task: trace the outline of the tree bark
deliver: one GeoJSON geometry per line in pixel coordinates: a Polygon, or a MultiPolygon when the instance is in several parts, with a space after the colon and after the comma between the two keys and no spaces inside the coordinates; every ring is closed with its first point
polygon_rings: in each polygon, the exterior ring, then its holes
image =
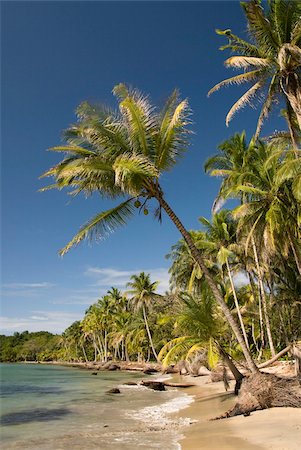
{"type": "Polygon", "coordinates": [[[154,347],[150,331],[148,324],[147,317],[146,318],[146,313],[144,305],[143,304],[142,308],[144,320],[148,336],[151,348],[157,362],[160,363],[159,359],[154,347]]]}
{"type": "Polygon", "coordinates": [[[275,356],[275,350],[274,346],[271,332],[270,323],[267,310],[267,305],[265,293],[259,263],[257,251],[253,235],[252,237],[252,244],[254,255],[257,270],[257,274],[261,293],[261,297],[262,301],[264,314],[265,318],[265,322],[267,333],[270,348],[272,356],[275,356]]]}
{"type": "Polygon", "coordinates": [[[249,346],[248,339],[246,333],[244,324],[242,318],[241,313],[239,307],[238,301],[235,288],[233,281],[231,272],[229,264],[228,259],[226,259],[226,264],[229,278],[233,294],[237,312],[241,328],[245,341],[246,345],[249,351],[249,346]]]}
{"type": "Polygon", "coordinates": [[[301,263],[300,263],[298,255],[292,240],[289,232],[288,234],[290,245],[291,246],[295,261],[298,269],[299,275],[301,275],[301,263]]]}
{"type": "Polygon", "coordinates": [[[276,361],[281,357],[287,353],[291,348],[292,347],[291,344],[282,350],[271,359],[270,360],[265,362],[265,363],[260,364],[258,367],[260,369],[267,367],[272,364],[276,361]]]}
{"type": "Polygon", "coordinates": [[[258,369],[245,343],[243,336],[224,299],[215,281],[206,266],[199,251],[196,247],[189,233],[164,199],[162,194],[157,191],[155,196],[161,206],[170,218],[179,231],[181,233],[189,248],[193,257],[200,267],[203,272],[208,284],[212,291],[217,302],[224,314],[235,335],[237,340],[241,347],[248,366],[251,372],[256,373],[258,369]]]}
{"type": "Polygon", "coordinates": [[[298,123],[300,131],[301,131],[301,89],[299,85],[299,81],[297,75],[293,73],[287,76],[285,80],[282,80],[282,81],[281,85],[284,92],[287,97],[292,108],[296,116],[298,123]]]}

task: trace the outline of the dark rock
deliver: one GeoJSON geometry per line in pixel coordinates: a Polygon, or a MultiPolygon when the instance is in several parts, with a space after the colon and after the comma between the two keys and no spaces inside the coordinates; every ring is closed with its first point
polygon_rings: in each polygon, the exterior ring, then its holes
{"type": "Polygon", "coordinates": [[[133,381],[127,381],[129,382],[125,382],[122,384],[132,386],[137,385],[137,383],[133,381]]]}
{"type": "Polygon", "coordinates": [[[115,364],[110,364],[108,368],[107,366],[107,370],[112,371],[120,370],[120,366],[119,366],[115,364]]]}
{"type": "Polygon", "coordinates": [[[163,382],[157,381],[146,381],[142,380],[141,383],[143,385],[151,389],[158,391],[165,391],[165,386],[163,382]]]}
{"type": "Polygon", "coordinates": [[[166,367],[166,369],[164,369],[164,373],[167,374],[172,374],[180,372],[178,371],[180,370],[173,365],[169,365],[171,366],[166,367]]]}
{"type": "Polygon", "coordinates": [[[152,374],[158,371],[155,370],[150,368],[148,368],[144,370],[143,373],[146,374],[152,374]]]}
{"type": "Polygon", "coordinates": [[[121,391],[117,388],[113,388],[109,390],[105,393],[114,394],[119,394],[120,392],[121,391]]]}
{"type": "Polygon", "coordinates": [[[98,375],[98,373],[96,372],[92,372],[91,375],[98,375]]]}

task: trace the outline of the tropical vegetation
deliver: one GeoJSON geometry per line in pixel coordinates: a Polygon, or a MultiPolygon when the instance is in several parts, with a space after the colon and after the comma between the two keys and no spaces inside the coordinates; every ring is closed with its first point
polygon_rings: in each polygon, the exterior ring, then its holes
{"type": "MultiPolygon", "coordinates": [[[[299,145],[301,133],[301,48],[301,1],[271,0],[264,4],[257,0],[241,3],[248,24],[249,40],[242,39],[228,30],[217,32],[228,39],[228,44],[221,48],[236,53],[225,62],[227,66],[245,69],[242,73],[219,83],[210,92],[232,83],[252,82],[252,86],[232,107],[226,120],[258,94],[263,101],[255,135],[248,138],[245,132],[236,133],[219,145],[217,153],[205,161],[205,172],[221,180],[219,191],[213,202],[212,217],[199,217],[200,229],[188,230],[169,204],[160,181],[164,173],[170,171],[189,147],[192,114],[187,100],[181,100],[177,91],[173,92],[161,110],[154,107],[148,96],[123,84],[116,85],[113,90],[117,108],[84,102],[76,109],[77,121],[64,132],[65,144],[51,148],[65,157],[42,176],[53,178],[53,183],[43,189],[65,189],[72,195],[97,193],[106,198],[120,201],[117,205],[92,217],[59,253],[63,255],[84,240],[102,238],[126,223],[135,213],[147,216],[151,210],[159,222],[165,212],[179,232],[179,239],[171,248],[167,258],[170,263],[170,292],[158,294],[159,280],[151,280],[151,274],[143,273],[131,275],[124,293],[114,287],[87,309],[82,320],[73,323],[61,336],[54,339],[53,358],[72,361],[157,361],[166,365],[185,360],[193,364],[197,362],[213,368],[220,356],[242,360],[251,372],[256,374],[261,361],[274,357],[285,348],[292,350],[301,337],[301,227],[301,162],[299,145]],[[277,101],[281,104],[287,130],[269,137],[260,136],[263,121],[277,101]],[[224,207],[230,198],[234,206],[231,210],[224,207]]],[[[41,358],[37,351],[31,358],[41,358]]]]}

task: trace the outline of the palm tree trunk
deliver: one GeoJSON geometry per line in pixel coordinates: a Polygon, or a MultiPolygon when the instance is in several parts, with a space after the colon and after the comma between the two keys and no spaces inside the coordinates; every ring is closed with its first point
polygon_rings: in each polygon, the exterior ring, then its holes
{"type": "Polygon", "coordinates": [[[215,281],[204,263],[200,253],[196,247],[190,235],[174,212],[163,198],[163,196],[160,192],[156,192],[156,197],[160,205],[165,211],[179,231],[181,233],[189,248],[193,257],[200,267],[203,272],[208,284],[212,291],[217,302],[224,314],[226,319],[231,327],[242,350],[248,366],[251,372],[255,373],[258,372],[258,368],[253,360],[249,350],[246,345],[243,336],[224,299],[215,281]]]}
{"type": "Polygon", "coordinates": [[[148,324],[146,313],[144,305],[143,304],[142,308],[144,320],[148,336],[151,348],[157,362],[160,363],[159,359],[154,347],[150,331],[148,324]]]}
{"type": "Polygon", "coordinates": [[[83,344],[81,344],[82,351],[85,359],[85,362],[89,362],[88,361],[85,349],[83,344]]]}
{"type": "Polygon", "coordinates": [[[292,240],[291,237],[290,233],[288,233],[289,243],[290,241],[290,246],[291,246],[294,257],[299,273],[300,276],[301,274],[301,264],[299,260],[299,258],[294,245],[292,240]]]}
{"type": "Polygon", "coordinates": [[[275,356],[275,350],[274,346],[271,332],[270,323],[267,310],[267,304],[266,299],[261,272],[259,264],[258,255],[255,242],[253,235],[251,239],[252,243],[252,246],[257,270],[257,274],[261,293],[261,297],[262,301],[266,327],[269,344],[272,356],[275,356]]]}
{"type": "Polygon", "coordinates": [[[292,108],[287,98],[286,105],[287,103],[286,112],[286,117],[289,130],[293,146],[293,150],[296,158],[298,157],[298,152],[297,154],[298,148],[297,141],[296,130],[294,129],[292,117],[292,108]]]}
{"type": "Polygon", "coordinates": [[[104,359],[106,363],[107,361],[107,332],[105,329],[104,334],[104,359]]]}
{"type": "Polygon", "coordinates": [[[260,351],[258,349],[258,360],[260,359],[261,351],[264,345],[264,334],[263,317],[262,310],[261,297],[260,292],[255,292],[258,290],[256,289],[255,288],[255,283],[252,276],[250,272],[248,272],[249,278],[250,283],[254,299],[256,299],[258,294],[258,303],[259,315],[260,335],[260,341],[261,339],[260,348],[261,346],[260,351]]]}
{"type": "Polygon", "coordinates": [[[241,328],[245,341],[247,349],[249,350],[249,346],[248,339],[246,333],[244,324],[242,318],[241,313],[239,307],[238,301],[234,284],[228,260],[228,257],[226,260],[226,264],[229,278],[231,286],[237,312],[241,328]]]}
{"type": "Polygon", "coordinates": [[[282,89],[287,97],[292,108],[296,116],[300,130],[301,132],[301,89],[299,85],[299,81],[296,74],[290,74],[285,82],[285,86],[283,82],[283,80],[281,84],[282,89]]]}

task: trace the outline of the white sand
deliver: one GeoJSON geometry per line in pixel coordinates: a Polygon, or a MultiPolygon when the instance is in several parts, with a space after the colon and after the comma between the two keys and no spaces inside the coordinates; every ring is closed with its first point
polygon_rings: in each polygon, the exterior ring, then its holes
{"type": "Polygon", "coordinates": [[[235,397],[230,393],[225,393],[223,382],[211,383],[208,376],[193,378],[185,375],[181,380],[197,385],[184,391],[188,394],[194,396],[196,402],[181,412],[181,415],[198,421],[182,431],[186,435],[181,441],[182,450],[231,450],[267,449],[280,450],[301,450],[301,409],[291,408],[274,408],[267,410],[254,412],[248,417],[240,416],[211,422],[210,419],[219,415],[228,410],[235,402],[235,397]]]}

